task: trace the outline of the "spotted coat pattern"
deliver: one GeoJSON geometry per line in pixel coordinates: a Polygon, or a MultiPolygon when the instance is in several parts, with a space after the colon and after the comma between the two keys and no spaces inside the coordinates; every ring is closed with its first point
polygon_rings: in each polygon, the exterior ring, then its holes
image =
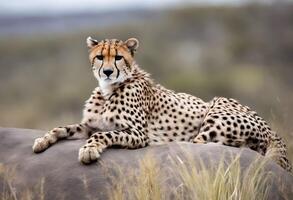
{"type": "Polygon", "coordinates": [[[205,143],[212,142],[235,147],[247,147],[267,156],[272,155],[276,162],[288,171],[292,169],[286,154],[286,147],[283,141],[268,125],[264,120],[248,107],[231,98],[217,97],[208,102],[188,94],[174,92],[154,83],[148,74],[138,67],[133,60],[133,55],[139,43],[136,39],[130,39],[125,42],[118,40],[104,40],[99,42],[89,38],[88,43],[90,50],[90,59],[95,75],[99,82],[100,87],[95,88],[90,97],[86,102],[81,123],[56,128],[48,132],[42,137],[36,139],[33,148],[34,152],[41,152],[62,138],[81,137],[88,137],[86,144],[79,150],[79,160],[86,164],[97,160],[105,148],[115,145],[127,148],[140,148],[149,145],[183,141],[197,143],[205,143]]]}

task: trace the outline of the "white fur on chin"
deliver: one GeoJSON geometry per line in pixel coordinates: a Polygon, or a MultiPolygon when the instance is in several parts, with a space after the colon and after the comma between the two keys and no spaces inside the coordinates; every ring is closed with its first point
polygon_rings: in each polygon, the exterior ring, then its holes
{"type": "Polygon", "coordinates": [[[129,77],[125,76],[120,75],[118,78],[113,80],[114,79],[109,80],[101,79],[96,77],[98,80],[100,89],[101,89],[102,94],[104,97],[108,97],[112,94],[113,90],[114,89],[113,84],[117,83],[121,83],[125,81],[125,80],[129,77]]]}

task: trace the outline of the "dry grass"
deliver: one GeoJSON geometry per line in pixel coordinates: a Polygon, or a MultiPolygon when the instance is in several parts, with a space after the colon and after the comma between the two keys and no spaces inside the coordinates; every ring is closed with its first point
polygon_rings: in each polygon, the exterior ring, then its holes
{"type": "Polygon", "coordinates": [[[189,159],[188,164],[184,163],[180,158],[172,161],[178,170],[179,178],[182,183],[181,188],[183,189],[177,191],[177,199],[194,199],[224,199],[235,200],[258,199],[266,199],[268,189],[268,179],[271,174],[263,172],[263,167],[268,160],[262,160],[257,159],[243,172],[240,165],[240,156],[238,155],[233,159],[231,163],[226,166],[224,160],[223,160],[216,166],[212,168],[208,168],[202,161],[198,166],[194,161],[189,159]]]}
{"type": "Polygon", "coordinates": [[[115,183],[114,189],[109,190],[109,199],[116,200],[128,199],[135,200],[141,199],[145,200],[150,199],[154,200],[167,199],[194,199],[227,200],[266,199],[268,193],[271,174],[263,170],[268,159],[257,159],[244,171],[242,171],[239,160],[241,156],[236,156],[228,166],[223,160],[217,165],[211,168],[206,166],[203,162],[197,163],[190,157],[187,158],[187,162],[184,162],[185,159],[178,157],[171,158],[171,164],[167,170],[163,170],[152,156],[149,155],[141,160],[138,172],[130,172],[120,167],[116,168],[116,172],[119,176],[112,181],[115,183]],[[177,187],[167,188],[169,181],[177,183],[177,187]]]}
{"type": "MultiPolygon", "coordinates": [[[[184,153],[184,156],[169,156],[168,163],[163,166],[150,153],[142,158],[137,167],[123,167],[112,162],[110,166],[104,165],[105,171],[111,183],[107,194],[110,200],[125,200],[123,199],[136,200],[186,199],[213,200],[258,200],[267,199],[273,174],[264,170],[265,166],[269,159],[260,156],[244,170],[240,166],[240,155],[232,157],[230,161],[223,157],[217,165],[212,161],[207,163],[202,161],[196,162],[189,153],[184,153]]],[[[45,181],[44,177],[40,180],[39,184],[16,195],[16,191],[12,184],[16,176],[13,168],[6,169],[3,165],[0,164],[0,180],[4,180],[2,191],[0,195],[0,200],[16,200],[20,199],[27,200],[36,199],[45,200],[45,194],[44,189],[45,181]]],[[[89,183],[85,177],[82,179],[85,189],[85,199],[94,199],[89,192],[89,183]]]]}
{"type": "Polygon", "coordinates": [[[45,200],[45,194],[44,190],[45,180],[44,178],[41,178],[38,184],[37,184],[32,188],[28,188],[23,191],[19,193],[18,192],[14,186],[14,184],[13,184],[17,177],[16,176],[16,167],[8,167],[10,168],[5,167],[1,162],[0,165],[0,179],[2,183],[2,187],[0,190],[3,193],[0,193],[0,200],[33,200],[31,199],[45,200]]]}
{"type": "Polygon", "coordinates": [[[15,170],[12,168],[8,169],[7,170],[1,162],[0,164],[0,179],[5,180],[2,182],[4,182],[2,186],[3,187],[2,190],[3,191],[1,195],[1,200],[9,200],[14,199],[12,200],[17,200],[15,188],[13,187],[12,183],[15,177],[15,170]]]}
{"type": "Polygon", "coordinates": [[[123,169],[117,165],[115,168],[116,172],[115,174],[119,177],[113,177],[112,181],[114,184],[113,190],[108,190],[108,195],[111,200],[123,200],[125,199],[134,200],[138,199],[143,200],[147,200],[151,199],[153,200],[166,199],[163,190],[162,181],[160,176],[161,171],[155,160],[148,154],[140,161],[139,166],[139,170],[135,171],[130,171],[126,169],[123,169]]]}

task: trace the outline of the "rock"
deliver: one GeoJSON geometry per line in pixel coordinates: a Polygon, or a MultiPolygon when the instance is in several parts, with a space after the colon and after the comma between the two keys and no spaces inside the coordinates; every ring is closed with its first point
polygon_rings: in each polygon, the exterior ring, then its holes
{"type": "MultiPolygon", "coordinates": [[[[197,168],[200,169],[201,159],[209,170],[214,170],[224,158],[225,168],[238,155],[240,155],[240,165],[243,173],[260,154],[245,148],[242,149],[213,144],[171,143],[165,145],[153,146],[133,150],[114,148],[110,148],[105,151],[98,162],[90,165],[83,165],[79,163],[77,158],[79,148],[84,144],[85,140],[71,140],[61,141],[51,147],[44,152],[39,154],[34,154],[31,147],[35,138],[43,135],[45,131],[23,129],[5,128],[0,128],[0,161],[2,168],[2,175],[0,169],[0,196],[6,195],[12,198],[20,199],[27,196],[37,199],[68,199],[72,200],[77,199],[105,199],[112,192],[116,191],[115,188],[122,178],[130,187],[139,183],[128,181],[129,173],[134,172],[131,181],[140,171],[141,163],[147,155],[156,162],[160,177],[159,180],[167,180],[163,182],[167,198],[174,198],[172,191],[167,191],[179,187],[182,183],[179,178],[178,174],[180,170],[175,163],[186,163],[189,158],[183,154],[191,155],[197,168]],[[117,168],[122,169],[122,174],[119,175],[117,168]]],[[[268,199],[289,199],[293,197],[293,176],[273,162],[269,160],[262,169],[267,173],[271,171],[272,175],[266,185],[269,188],[268,193],[268,199]]],[[[187,164],[187,169],[193,166],[187,164]]],[[[152,169],[152,173],[156,171],[152,169]]]]}

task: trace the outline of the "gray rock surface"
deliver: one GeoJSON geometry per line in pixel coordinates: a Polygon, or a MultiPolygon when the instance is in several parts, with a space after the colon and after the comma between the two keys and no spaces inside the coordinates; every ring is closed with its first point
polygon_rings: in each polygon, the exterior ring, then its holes
{"type": "MultiPolygon", "coordinates": [[[[42,153],[38,154],[33,153],[31,147],[35,138],[44,134],[44,131],[23,129],[7,128],[0,128],[0,162],[8,171],[5,176],[11,176],[11,180],[9,183],[14,190],[16,196],[21,196],[28,189],[38,193],[37,187],[43,181],[43,191],[45,199],[105,199],[113,184],[111,177],[115,177],[115,167],[120,166],[120,167],[134,170],[138,168],[140,160],[149,152],[157,161],[161,169],[170,168],[170,157],[177,155],[181,156],[183,152],[189,152],[198,164],[201,158],[209,167],[217,165],[224,155],[225,162],[229,163],[232,157],[233,157],[241,152],[240,163],[243,170],[253,161],[258,154],[248,149],[242,149],[213,144],[206,144],[206,145],[186,143],[171,143],[164,145],[154,146],[133,150],[114,148],[107,149],[102,155],[99,161],[90,165],[83,165],[78,162],[77,158],[79,148],[84,144],[85,140],[68,140],[59,142],[42,153]]],[[[293,176],[287,172],[273,162],[269,162],[264,169],[274,172],[274,178],[270,186],[269,199],[283,199],[281,193],[286,195],[289,199],[293,197],[293,176]],[[282,191],[278,188],[282,185],[282,191]]],[[[4,183],[4,175],[0,176],[0,197],[7,189],[7,183],[4,183]]],[[[170,184],[176,187],[177,182],[171,178],[166,184],[170,184]]],[[[173,173],[176,173],[176,168],[173,173]]]]}

